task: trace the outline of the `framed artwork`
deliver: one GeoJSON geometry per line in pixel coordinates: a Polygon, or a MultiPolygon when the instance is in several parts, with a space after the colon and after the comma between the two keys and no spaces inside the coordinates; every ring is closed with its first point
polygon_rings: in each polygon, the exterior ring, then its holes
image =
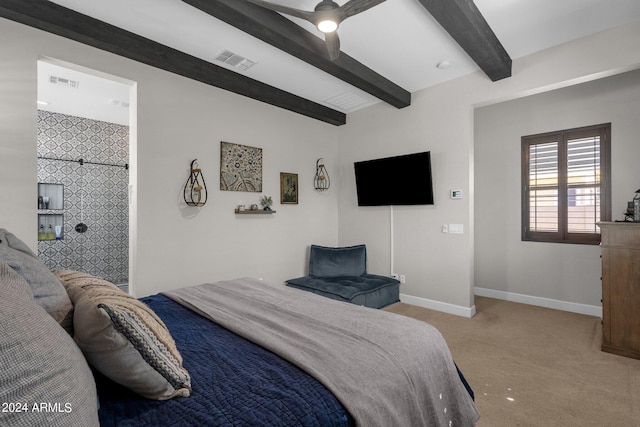
{"type": "Polygon", "coordinates": [[[280,172],[280,199],[281,204],[298,204],[298,174],[292,173],[288,173],[280,172]]]}
{"type": "Polygon", "coordinates": [[[263,156],[261,148],[254,147],[221,141],[220,169],[220,190],[229,191],[262,192],[262,162],[263,156]]]}

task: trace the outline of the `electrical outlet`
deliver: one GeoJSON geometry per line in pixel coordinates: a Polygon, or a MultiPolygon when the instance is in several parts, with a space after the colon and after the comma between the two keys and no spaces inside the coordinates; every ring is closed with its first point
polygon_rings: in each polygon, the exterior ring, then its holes
{"type": "Polygon", "coordinates": [[[400,279],[399,279],[402,284],[404,284],[406,282],[406,278],[405,275],[400,275],[400,279]]]}
{"type": "Polygon", "coordinates": [[[442,233],[448,233],[449,231],[448,226],[447,224],[443,224],[442,227],[442,233]]]}
{"type": "Polygon", "coordinates": [[[391,277],[397,280],[400,280],[400,277],[398,273],[392,273],[391,277]]]}

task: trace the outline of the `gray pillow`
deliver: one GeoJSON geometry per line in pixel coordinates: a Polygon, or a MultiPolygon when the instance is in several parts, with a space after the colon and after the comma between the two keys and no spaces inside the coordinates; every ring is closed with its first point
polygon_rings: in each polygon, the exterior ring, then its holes
{"type": "Polygon", "coordinates": [[[311,245],[310,252],[309,271],[309,275],[320,277],[351,277],[360,276],[366,273],[366,249],[365,245],[360,245],[345,247],[326,247],[315,245],[311,245]]]}
{"type": "Polygon", "coordinates": [[[121,290],[115,285],[105,280],[80,272],[66,270],[55,272],[65,286],[74,305],[74,338],[91,365],[112,380],[147,398],[160,400],[164,400],[179,396],[186,397],[190,395],[191,388],[190,375],[182,365],[182,358],[170,333],[160,318],[149,307],[121,290]]]}
{"type": "Polygon", "coordinates": [[[5,229],[0,228],[0,262],[6,263],[28,283],[32,290],[35,301],[41,306],[68,332],[72,335],[72,314],[73,308],[70,300],[64,288],[56,276],[37,257],[26,244],[5,229]]]}
{"type": "Polygon", "coordinates": [[[98,406],[95,382],[87,362],[71,337],[34,301],[32,292],[26,281],[5,263],[0,262],[0,367],[0,402],[4,405],[14,405],[0,408],[0,425],[21,427],[42,426],[98,426],[98,406]]]}

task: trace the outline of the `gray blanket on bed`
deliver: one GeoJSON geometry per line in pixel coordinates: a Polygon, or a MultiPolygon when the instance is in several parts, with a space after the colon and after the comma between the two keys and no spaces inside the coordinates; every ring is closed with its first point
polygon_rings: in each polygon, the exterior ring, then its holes
{"type": "Polygon", "coordinates": [[[446,343],[438,331],[426,323],[398,315],[328,299],[314,294],[253,279],[238,279],[186,288],[162,293],[168,297],[284,358],[312,375],[329,389],[341,402],[360,426],[370,427],[375,426],[474,426],[479,416],[471,398],[461,382],[446,343]]]}

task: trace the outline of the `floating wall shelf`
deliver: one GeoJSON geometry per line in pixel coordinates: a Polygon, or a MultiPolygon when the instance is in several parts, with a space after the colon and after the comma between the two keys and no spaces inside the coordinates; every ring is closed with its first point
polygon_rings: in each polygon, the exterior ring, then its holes
{"type": "Polygon", "coordinates": [[[275,214],[276,212],[275,210],[271,210],[267,211],[261,209],[257,210],[243,210],[235,209],[235,214],[255,214],[259,215],[264,214],[275,214]]]}

